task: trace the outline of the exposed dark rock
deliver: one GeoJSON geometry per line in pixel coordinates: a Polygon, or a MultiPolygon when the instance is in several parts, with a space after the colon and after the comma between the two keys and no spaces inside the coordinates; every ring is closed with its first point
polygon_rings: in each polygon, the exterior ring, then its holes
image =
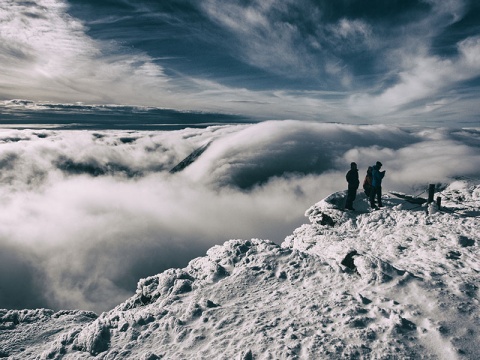
{"type": "Polygon", "coordinates": [[[184,169],[191,164],[208,148],[211,143],[211,142],[208,143],[196,149],[189,155],[179,163],[173,168],[170,171],[170,173],[174,173],[182,171],[184,169]]]}
{"type": "Polygon", "coordinates": [[[449,251],[446,256],[447,259],[456,260],[460,259],[461,255],[461,253],[457,251],[449,251]]]}
{"type": "Polygon", "coordinates": [[[459,236],[458,241],[459,245],[463,246],[461,247],[467,247],[472,246],[476,243],[475,242],[474,240],[464,236],[459,236]]]}
{"type": "Polygon", "coordinates": [[[348,268],[353,271],[356,271],[356,267],[354,263],[354,256],[359,254],[358,253],[356,250],[352,250],[354,251],[349,252],[341,262],[342,265],[348,268]]]}
{"type": "Polygon", "coordinates": [[[333,227],[334,225],[335,227],[335,221],[329,215],[322,213],[320,221],[319,220],[320,225],[329,226],[333,227]]]}

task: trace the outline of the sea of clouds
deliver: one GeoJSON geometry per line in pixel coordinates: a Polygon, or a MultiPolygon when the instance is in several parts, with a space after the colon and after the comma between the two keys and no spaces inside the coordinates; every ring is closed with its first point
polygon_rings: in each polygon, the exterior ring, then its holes
{"type": "Polygon", "coordinates": [[[269,239],[279,243],[297,227],[307,221],[303,215],[307,208],[329,194],[346,188],[345,174],[353,161],[357,162],[362,180],[368,166],[380,160],[386,171],[383,189],[415,193],[423,192],[429,183],[447,183],[453,179],[464,178],[478,181],[480,177],[480,129],[399,127],[380,125],[365,126],[285,121],[271,121],[257,124],[216,126],[205,129],[187,129],[176,131],[132,131],[0,130],[0,308],[29,308],[44,307],[56,309],[75,308],[102,311],[110,309],[132,295],[138,280],[171,267],[183,267],[194,257],[203,256],[208,248],[234,238],[248,239],[254,237],[269,239]],[[210,142],[210,146],[195,162],[180,172],[170,173],[171,169],[196,149],[210,142]]]}

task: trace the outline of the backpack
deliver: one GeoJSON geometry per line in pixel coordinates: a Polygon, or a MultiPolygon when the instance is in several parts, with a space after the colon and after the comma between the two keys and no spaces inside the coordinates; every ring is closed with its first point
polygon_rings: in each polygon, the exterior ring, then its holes
{"type": "Polygon", "coordinates": [[[372,167],[369,167],[363,183],[363,188],[366,195],[369,196],[372,188],[372,167]]]}

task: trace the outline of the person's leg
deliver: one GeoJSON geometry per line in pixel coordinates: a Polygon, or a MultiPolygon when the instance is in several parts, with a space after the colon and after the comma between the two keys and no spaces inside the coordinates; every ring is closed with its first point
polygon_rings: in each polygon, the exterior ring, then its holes
{"type": "Polygon", "coordinates": [[[370,204],[372,208],[375,207],[375,200],[376,188],[374,187],[372,187],[370,191],[370,204]]]}
{"type": "Polygon", "coordinates": [[[353,189],[349,190],[350,194],[350,198],[349,209],[354,210],[353,206],[353,202],[354,202],[356,198],[356,194],[357,190],[356,188],[351,188],[353,189]]]}
{"type": "Polygon", "coordinates": [[[382,188],[380,187],[378,187],[377,192],[377,198],[378,206],[381,207],[383,206],[382,201],[382,188]]]}
{"type": "Polygon", "coordinates": [[[345,206],[346,209],[351,209],[352,207],[353,202],[352,189],[349,188],[347,192],[347,196],[345,206]]]}

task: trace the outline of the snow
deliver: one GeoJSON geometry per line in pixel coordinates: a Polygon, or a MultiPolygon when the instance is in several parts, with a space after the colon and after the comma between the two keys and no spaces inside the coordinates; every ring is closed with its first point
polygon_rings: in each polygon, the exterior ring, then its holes
{"type": "Polygon", "coordinates": [[[479,244],[480,186],[458,181],[436,193],[442,200],[441,209],[435,205],[419,206],[387,193],[383,197],[384,208],[371,212],[365,195],[359,193],[354,204],[355,212],[341,210],[346,192],[335,193],[315,204],[305,214],[311,222],[298,227],[281,245],[263,239],[231,240],[210,249],[204,257],[193,259],[185,269],[170,269],[160,274],[140,280],[135,295],[115,308],[98,316],[90,312],[38,310],[0,310],[0,358],[21,359],[225,359],[480,359],[479,244]]]}

